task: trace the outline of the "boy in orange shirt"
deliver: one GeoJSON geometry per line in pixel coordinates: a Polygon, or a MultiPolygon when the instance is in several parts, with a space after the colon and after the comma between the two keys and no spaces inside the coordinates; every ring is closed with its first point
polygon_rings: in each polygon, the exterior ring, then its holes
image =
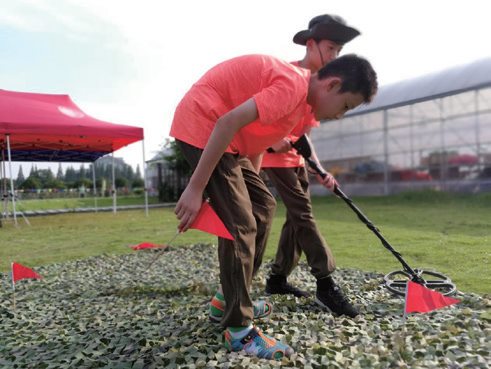
{"type": "MultiPolygon", "coordinates": [[[[335,261],[331,251],[318,229],[312,211],[307,170],[303,159],[290,144],[304,134],[309,134],[312,127],[318,127],[320,122],[307,113],[302,123],[296,126],[289,137],[283,139],[273,145],[269,153],[265,153],[262,163],[262,167],[277,190],[287,210],[286,220],[283,226],[275,259],[266,286],[266,293],[271,294],[290,294],[300,297],[308,297],[309,293],[298,288],[287,282],[287,278],[296,266],[303,252],[305,253],[311,272],[317,280],[316,302],[334,313],[354,317],[359,313],[346,298],[331,276],[335,268],[335,261]]],[[[330,62],[336,58],[344,45],[360,34],[357,30],[347,25],[341,17],[326,14],[315,17],[309,22],[308,29],[298,32],[293,39],[295,43],[306,46],[306,52],[302,61],[291,63],[315,73],[326,63],[330,62]]],[[[317,177],[321,184],[332,191],[336,181],[328,172],[326,178],[317,177]]],[[[318,161],[314,151],[314,160],[318,161]]]]}
{"type": "Polygon", "coordinates": [[[251,321],[259,315],[269,314],[270,309],[263,309],[258,315],[249,295],[253,275],[261,263],[275,208],[275,201],[258,174],[262,152],[290,132],[309,111],[318,119],[333,119],[364,102],[370,102],[377,89],[376,74],[368,61],[354,55],[344,56],[313,74],[308,70],[296,67],[273,57],[262,55],[248,55],[226,61],[209,70],[186,94],[176,109],[170,135],[175,138],[186,159],[195,170],[175,209],[180,231],[186,231],[193,222],[201,206],[205,191],[211,205],[233,237],[234,241],[219,238],[218,252],[220,271],[220,278],[224,299],[221,323],[226,329],[224,333],[225,345],[229,350],[237,351],[244,350],[249,354],[268,359],[277,359],[294,353],[291,347],[263,334],[251,321]]]}

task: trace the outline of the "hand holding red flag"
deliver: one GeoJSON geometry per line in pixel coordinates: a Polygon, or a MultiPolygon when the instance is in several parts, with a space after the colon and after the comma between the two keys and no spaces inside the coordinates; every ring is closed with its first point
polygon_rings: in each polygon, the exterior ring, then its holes
{"type": "Polygon", "coordinates": [[[14,262],[13,264],[12,262],[12,282],[14,283],[19,280],[29,278],[36,279],[40,279],[43,277],[42,276],[38,274],[33,270],[20,264],[14,262]]]}
{"type": "MultiPolygon", "coordinates": [[[[207,201],[204,201],[196,217],[193,222],[189,228],[194,229],[200,230],[227,239],[234,240],[233,236],[232,236],[218,216],[211,207],[207,201]]],[[[164,250],[162,250],[155,256],[148,266],[149,267],[163,254],[164,250]]],[[[167,244],[170,245],[175,238],[183,232],[179,228],[177,232],[173,237],[167,244]]]]}
{"type": "Polygon", "coordinates": [[[207,201],[204,201],[197,216],[196,217],[190,228],[200,230],[227,239],[234,240],[233,236],[232,236],[218,216],[212,208],[207,201]]]}
{"type": "Polygon", "coordinates": [[[418,312],[423,313],[428,312],[447,306],[461,302],[459,300],[445,296],[440,293],[427,288],[420,284],[408,280],[407,285],[405,304],[405,314],[413,312],[418,312]]]}

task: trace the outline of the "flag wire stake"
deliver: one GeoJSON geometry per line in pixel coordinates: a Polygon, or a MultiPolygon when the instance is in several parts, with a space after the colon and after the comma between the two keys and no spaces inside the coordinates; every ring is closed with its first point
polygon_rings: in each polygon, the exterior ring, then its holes
{"type": "Polygon", "coordinates": [[[13,308],[14,312],[16,311],[16,307],[15,292],[14,272],[13,267],[13,262],[11,262],[11,277],[13,292],[13,308]]]}
{"type": "Polygon", "coordinates": [[[404,324],[406,323],[408,314],[407,315],[406,309],[407,305],[407,301],[409,285],[409,279],[408,282],[406,284],[405,294],[404,303],[404,309],[403,314],[402,321],[404,324]]]}
{"type": "MultiPolygon", "coordinates": [[[[150,263],[147,268],[150,268],[155,262],[167,249],[168,248],[164,248],[157,253],[150,263]]],[[[182,232],[178,231],[180,230],[178,228],[175,234],[175,235],[165,244],[169,246],[182,232]]]]}

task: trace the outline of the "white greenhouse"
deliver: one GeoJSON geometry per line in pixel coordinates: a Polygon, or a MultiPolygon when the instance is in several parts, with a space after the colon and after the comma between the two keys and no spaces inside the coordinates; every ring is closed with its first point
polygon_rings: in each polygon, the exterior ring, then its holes
{"type": "MultiPolygon", "coordinates": [[[[343,189],[352,194],[387,194],[410,190],[429,188],[451,191],[474,192],[491,190],[491,57],[465,65],[417,78],[381,87],[373,102],[355,109],[340,120],[322,122],[321,126],[312,132],[312,139],[318,155],[325,168],[335,175],[343,189]]],[[[321,192],[320,186],[314,186],[313,192],[321,192]]]]}

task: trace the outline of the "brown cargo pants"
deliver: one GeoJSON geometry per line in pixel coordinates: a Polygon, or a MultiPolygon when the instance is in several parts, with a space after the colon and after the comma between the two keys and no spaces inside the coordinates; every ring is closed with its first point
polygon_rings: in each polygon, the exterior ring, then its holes
{"type": "MultiPolygon", "coordinates": [[[[249,293],[253,276],[257,271],[261,264],[276,206],[276,201],[248,159],[233,154],[225,153],[220,160],[212,174],[205,191],[212,207],[234,238],[234,241],[218,238],[218,253],[220,273],[220,279],[226,304],[225,311],[221,323],[224,327],[248,326],[253,318],[253,305],[249,293]]],[[[203,150],[177,140],[178,145],[186,159],[194,169],[197,165],[203,150]]]]}
{"type": "Polygon", "coordinates": [[[273,183],[285,205],[287,211],[286,220],[283,226],[274,263],[272,267],[272,273],[287,277],[297,265],[303,250],[312,274],[318,279],[326,277],[335,270],[335,262],[331,251],[318,229],[313,215],[309,189],[308,174],[305,167],[297,167],[295,168],[264,168],[269,178],[273,183]]]}

